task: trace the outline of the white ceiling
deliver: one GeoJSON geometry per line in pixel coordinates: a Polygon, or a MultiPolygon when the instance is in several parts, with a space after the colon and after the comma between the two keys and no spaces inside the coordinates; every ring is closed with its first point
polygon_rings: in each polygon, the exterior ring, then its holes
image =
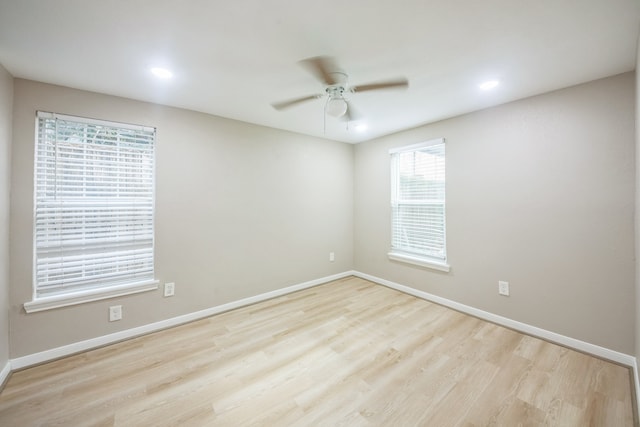
{"type": "Polygon", "coordinates": [[[490,106],[612,75],[634,69],[640,18],[640,0],[325,0],[321,1],[287,0],[109,0],[0,0],[0,62],[13,76],[190,109],[257,124],[347,142],[357,142],[490,106]],[[355,93],[350,98],[368,126],[367,132],[345,129],[345,123],[329,117],[323,131],[323,101],[315,100],[281,112],[272,109],[270,103],[321,92],[324,87],[296,62],[317,55],[332,55],[349,75],[349,82],[355,85],[404,76],[411,82],[408,90],[355,93]],[[148,72],[151,66],[169,67],[176,75],[169,81],[159,81],[148,72]],[[502,84],[491,92],[479,91],[477,84],[496,77],[502,84]]]}

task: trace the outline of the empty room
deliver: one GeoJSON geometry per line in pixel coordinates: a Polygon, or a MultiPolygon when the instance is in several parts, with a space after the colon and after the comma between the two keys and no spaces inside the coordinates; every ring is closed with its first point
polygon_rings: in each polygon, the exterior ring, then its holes
{"type": "Polygon", "coordinates": [[[640,246],[638,154],[640,146],[637,79],[640,4],[637,0],[445,1],[194,1],[0,0],[0,426],[638,426],[638,362],[640,351],[640,270],[635,252],[640,246]]]}

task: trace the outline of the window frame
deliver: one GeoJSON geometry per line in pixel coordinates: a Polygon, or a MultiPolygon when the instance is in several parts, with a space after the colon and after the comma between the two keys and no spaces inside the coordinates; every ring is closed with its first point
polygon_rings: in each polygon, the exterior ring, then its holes
{"type": "MultiPolygon", "coordinates": [[[[442,198],[443,246],[443,258],[435,257],[425,253],[417,253],[410,251],[406,251],[394,246],[395,222],[394,213],[394,209],[398,203],[397,192],[398,190],[400,174],[395,165],[397,155],[415,152],[430,146],[443,145],[443,151],[445,148],[445,138],[437,138],[419,143],[390,149],[389,151],[390,159],[390,173],[391,195],[390,212],[391,248],[387,255],[389,259],[440,271],[445,272],[450,272],[450,265],[448,264],[446,238],[447,234],[446,229],[446,188],[442,198]]],[[[416,203],[416,205],[427,202],[427,199],[419,199],[416,203]]],[[[446,172],[446,153],[445,155],[445,174],[446,172]]],[[[434,203],[430,199],[428,203],[434,203]]],[[[445,188],[446,186],[446,175],[445,177],[445,188]]]]}
{"type": "MultiPolygon", "coordinates": [[[[36,312],[46,310],[119,296],[155,290],[158,289],[158,280],[155,279],[155,268],[154,264],[155,256],[155,175],[156,160],[155,156],[156,138],[156,129],[152,127],[80,117],[40,111],[38,111],[35,120],[35,127],[36,133],[35,137],[33,199],[33,228],[32,291],[32,300],[28,302],[24,303],[24,308],[27,313],[36,312]],[[141,243],[142,247],[151,252],[151,256],[145,256],[146,263],[150,263],[151,271],[141,275],[137,273],[124,274],[120,279],[116,280],[105,279],[106,275],[99,276],[97,280],[92,280],[84,279],[81,285],[71,285],[67,291],[61,290],[55,292],[47,291],[43,284],[48,282],[38,283],[38,276],[37,271],[39,246],[38,245],[38,229],[42,233],[42,228],[39,229],[37,221],[38,217],[37,209],[42,208],[48,204],[46,203],[63,206],[66,200],[73,200],[70,205],[79,206],[84,212],[97,200],[107,203],[113,200],[117,200],[121,203],[132,204],[128,209],[133,209],[140,212],[150,214],[150,220],[146,220],[147,224],[150,221],[150,225],[145,226],[145,229],[150,229],[150,234],[144,240],[148,243],[141,243]],[[134,199],[118,199],[113,196],[101,196],[97,199],[90,199],[84,200],[83,197],[74,196],[70,196],[59,198],[56,194],[51,202],[50,197],[39,195],[39,189],[42,193],[43,183],[38,177],[39,172],[43,174],[52,172],[50,170],[39,165],[39,159],[41,147],[45,143],[41,140],[44,131],[41,128],[41,123],[45,123],[46,120],[60,120],[88,127],[94,125],[106,127],[113,131],[117,132],[117,142],[110,150],[112,154],[102,154],[101,156],[109,155],[108,159],[113,165],[113,161],[119,161],[115,166],[109,166],[109,169],[105,169],[105,163],[94,163],[93,166],[98,168],[98,171],[105,170],[113,174],[114,169],[123,169],[123,165],[129,165],[132,163],[122,162],[122,159],[131,153],[135,154],[140,152],[139,156],[145,156],[144,152],[126,146],[127,142],[121,142],[120,135],[126,132],[135,132],[135,142],[131,143],[134,147],[138,142],[139,132],[145,133],[150,136],[151,151],[146,153],[146,158],[149,159],[149,153],[151,166],[145,169],[128,169],[131,171],[140,171],[140,174],[144,170],[151,174],[151,178],[150,189],[147,183],[143,188],[144,194],[147,194],[146,198],[147,202],[145,207],[141,207],[134,201],[126,202],[134,199]],[[114,155],[113,152],[119,153],[114,155]],[[124,150],[124,154],[120,154],[124,150]]],[[[114,235],[118,238],[116,243],[99,244],[93,243],[89,240],[90,244],[94,245],[94,250],[99,254],[105,252],[107,247],[116,248],[119,250],[126,247],[127,243],[117,243],[121,240],[120,234],[120,227],[135,227],[134,219],[130,219],[123,224],[118,218],[115,225],[118,229],[114,231],[108,228],[107,238],[114,235]],[[100,246],[96,250],[95,246],[100,246]]],[[[121,189],[121,181],[123,174],[132,172],[118,171],[115,176],[111,181],[101,181],[105,178],[99,178],[96,182],[100,183],[99,187],[110,183],[116,187],[119,196],[121,189]],[[116,180],[119,184],[113,184],[116,180]]],[[[62,259],[68,255],[64,255],[66,245],[59,245],[57,249],[61,255],[62,259]]],[[[97,221],[96,217],[81,216],[83,222],[97,221]]],[[[84,182],[87,178],[87,173],[97,173],[93,171],[89,172],[82,172],[83,183],[81,186],[85,192],[84,186],[84,182]]],[[[87,256],[87,250],[83,249],[78,249],[74,251],[81,255],[87,256]]],[[[63,191],[57,182],[58,177],[54,186],[54,192],[63,191]]],[[[81,226],[83,236],[93,230],[81,226]]],[[[56,176],[68,180],[73,177],[70,175],[58,175],[56,171],[56,176]]],[[[138,187],[134,185],[136,189],[127,191],[136,191],[135,198],[138,198],[138,187]]],[[[120,266],[122,262],[119,257],[116,265],[120,266]]],[[[57,154],[53,164],[58,165],[57,154]]],[[[86,143],[86,140],[80,139],[80,144],[86,143]]],[[[109,152],[101,148],[102,153],[109,152]]],[[[114,225],[107,225],[107,227],[114,227],[114,225]]],[[[60,238],[63,238],[64,234],[60,234],[60,238]]],[[[57,142],[53,147],[58,147],[57,142]]],[[[106,210],[111,212],[111,207],[106,210]]],[[[58,131],[56,127],[56,138],[58,131]]],[[[60,224],[54,221],[53,224],[60,224]]],[[[88,149],[83,147],[84,151],[88,149]]],[[[104,160],[95,160],[101,162],[104,160]]],[[[114,190],[105,190],[108,192],[114,190]]]]}

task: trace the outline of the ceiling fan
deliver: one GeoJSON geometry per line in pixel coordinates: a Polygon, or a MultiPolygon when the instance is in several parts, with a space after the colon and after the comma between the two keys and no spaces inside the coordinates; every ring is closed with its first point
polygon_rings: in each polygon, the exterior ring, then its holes
{"type": "Polygon", "coordinates": [[[301,97],[271,104],[276,110],[283,110],[301,103],[320,98],[326,97],[325,109],[325,113],[346,121],[354,121],[358,116],[347,98],[349,94],[375,90],[385,89],[408,88],[408,80],[405,78],[398,78],[381,82],[352,86],[348,86],[348,75],[337,66],[333,58],[325,56],[318,56],[303,60],[298,63],[309,70],[315,77],[325,85],[324,93],[320,93],[301,97]]]}

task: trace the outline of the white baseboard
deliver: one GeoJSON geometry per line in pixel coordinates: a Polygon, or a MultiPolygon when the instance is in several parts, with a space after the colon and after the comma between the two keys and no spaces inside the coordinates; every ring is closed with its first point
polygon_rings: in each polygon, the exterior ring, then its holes
{"type": "Polygon", "coordinates": [[[635,357],[562,335],[491,313],[406,286],[357,271],[347,271],[338,274],[321,278],[225,304],[150,324],[87,340],[29,355],[9,360],[0,372],[0,384],[4,383],[11,371],[24,368],[57,359],[66,356],[150,333],[270,299],[353,275],[373,282],[456,310],[497,324],[608,360],[633,368],[633,373],[636,395],[636,399],[640,399],[640,384],[637,361],[635,357]]]}
{"type": "Polygon", "coordinates": [[[193,321],[238,308],[260,302],[342,278],[354,275],[353,270],[313,280],[240,300],[218,306],[130,329],[44,351],[13,359],[7,365],[7,376],[10,371],[24,368],[57,359],[66,356],[117,342],[193,321]]]}
{"type": "Polygon", "coordinates": [[[633,368],[633,372],[635,395],[636,402],[635,409],[636,411],[640,411],[640,381],[639,377],[638,370],[637,358],[634,358],[634,362],[632,368],[633,368]]]}
{"type": "Polygon", "coordinates": [[[7,380],[9,375],[12,371],[11,366],[11,362],[7,361],[5,365],[0,371],[0,390],[2,390],[3,386],[7,380]]]}
{"type": "MultiPolygon", "coordinates": [[[[406,286],[360,272],[355,271],[353,275],[382,285],[453,309],[524,333],[533,336],[537,337],[586,353],[630,367],[636,367],[636,358],[632,356],[579,340],[536,327],[466,305],[422,291],[406,286]]],[[[638,378],[636,372],[636,389],[638,389],[638,378]]]]}

